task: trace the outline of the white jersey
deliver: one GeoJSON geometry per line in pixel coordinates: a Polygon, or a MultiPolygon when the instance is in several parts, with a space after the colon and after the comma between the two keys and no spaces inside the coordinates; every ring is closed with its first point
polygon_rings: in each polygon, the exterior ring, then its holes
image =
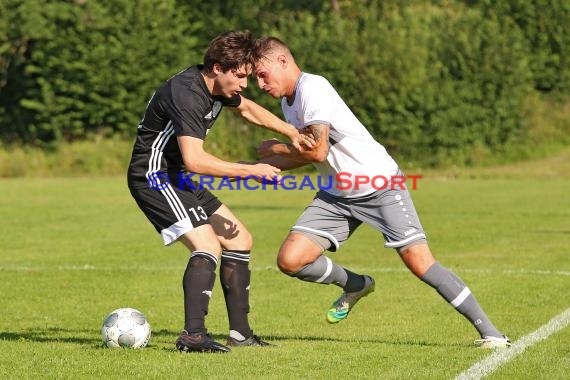
{"type": "Polygon", "coordinates": [[[382,177],[388,180],[398,173],[398,168],[397,164],[382,145],[377,142],[352,112],[329,82],[324,77],[303,72],[297,82],[293,103],[289,105],[286,97],[282,98],[282,109],[286,120],[298,129],[317,124],[329,125],[329,151],[326,161],[314,164],[322,177],[322,183],[326,188],[330,177],[333,182],[332,187],[326,191],[333,195],[348,198],[359,197],[371,194],[384,184],[382,177]],[[360,185],[356,186],[356,176],[360,176],[360,185]],[[367,184],[365,178],[370,179],[367,184]],[[375,181],[371,180],[376,177],[375,181]]]}

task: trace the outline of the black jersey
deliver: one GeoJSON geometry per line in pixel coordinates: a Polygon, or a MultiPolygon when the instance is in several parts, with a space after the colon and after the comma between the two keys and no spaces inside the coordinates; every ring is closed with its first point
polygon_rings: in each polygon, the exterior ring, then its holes
{"type": "Polygon", "coordinates": [[[172,77],[158,88],[149,102],[144,116],[139,125],[128,172],[128,183],[130,187],[140,188],[149,186],[148,178],[157,172],[166,173],[170,176],[177,176],[179,172],[185,169],[176,136],[190,136],[204,140],[208,132],[219,115],[223,106],[239,106],[241,99],[240,94],[230,98],[210,95],[200,70],[204,67],[197,65],[188,68],[172,77]]]}

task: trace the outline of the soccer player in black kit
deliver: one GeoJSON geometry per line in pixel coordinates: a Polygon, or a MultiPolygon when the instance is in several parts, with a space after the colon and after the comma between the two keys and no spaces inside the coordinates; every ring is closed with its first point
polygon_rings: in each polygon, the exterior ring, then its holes
{"type": "Polygon", "coordinates": [[[181,173],[189,172],[216,177],[279,177],[279,168],[266,164],[236,163],[225,161],[205,151],[203,147],[204,139],[224,106],[233,109],[249,122],[287,136],[298,150],[302,145],[310,146],[311,142],[294,127],[240,94],[247,86],[247,79],[252,69],[251,51],[254,41],[249,32],[232,31],[221,34],[211,42],[205,54],[203,64],[192,66],[175,75],[160,86],[153,95],[139,126],[128,172],[128,186],[137,204],[162,237],[166,246],[180,240],[190,251],[190,258],[183,276],[185,326],[176,342],[176,349],[186,352],[230,352],[229,346],[262,346],[269,345],[254,334],[248,322],[250,273],[249,266],[252,237],[246,228],[222,202],[206,189],[194,186],[181,173]],[[217,265],[227,308],[230,330],[226,345],[214,341],[205,328],[205,318],[215,279],[215,272],[217,265]]]}

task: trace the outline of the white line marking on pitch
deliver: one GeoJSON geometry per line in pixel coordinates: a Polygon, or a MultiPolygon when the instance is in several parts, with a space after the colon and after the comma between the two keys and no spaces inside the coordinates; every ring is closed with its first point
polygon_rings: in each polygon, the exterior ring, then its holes
{"type": "MultiPolygon", "coordinates": [[[[153,272],[160,271],[178,271],[183,267],[177,266],[149,266],[127,267],[116,267],[96,266],[89,264],[81,265],[65,265],[40,267],[28,266],[0,266],[0,271],[21,272],[67,271],[149,271],[153,272]]],[[[517,270],[496,270],[463,268],[456,272],[464,272],[486,274],[492,275],[498,273],[505,275],[530,275],[553,276],[570,276],[570,271],[536,270],[527,270],[523,269],[517,270]]],[[[352,269],[359,272],[386,273],[409,273],[408,269],[403,266],[402,267],[384,268],[356,267],[352,269]]],[[[251,269],[253,271],[278,271],[277,266],[270,265],[266,266],[255,266],[255,263],[251,269]]]]}
{"type": "Polygon", "coordinates": [[[551,335],[567,327],[570,323],[570,307],[535,331],[521,338],[512,344],[510,348],[503,349],[495,351],[488,356],[457,376],[455,380],[471,380],[480,379],[489,375],[502,365],[508,362],[525,351],[525,349],[537,343],[542,340],[546,339],[551,335]]]}
{"type": "MultiPolygon", "coordinates": [[[[466,268],[457,269],[450,267],[447,268],[458,273],[475,273],[492,275],[498,273],[506,275],[543,275],[548,276],[553,275],[566,276],[570,276],[570,271],[538,270],[529,270],[523,269],[513,270],[509,269],[503,270],[481,269],[473,268],[474,269],[466,268]]],[[[402,267],[373,268],[367,267],[354,267],[353,270],[359,272],[369,272],[392,273],[408,273],[409,271],[406,267],[402,266],[402,267]]]]}

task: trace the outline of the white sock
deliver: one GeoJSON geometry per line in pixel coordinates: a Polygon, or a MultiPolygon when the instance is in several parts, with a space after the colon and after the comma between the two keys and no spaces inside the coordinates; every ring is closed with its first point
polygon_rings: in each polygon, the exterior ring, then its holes
{"type": "Polygon", "coordinates": [[[240,341],[246,340],[245,339],[245,338],[242,334],[235,330],[230,330],[229,336],[234,339],[240,341]]]}

